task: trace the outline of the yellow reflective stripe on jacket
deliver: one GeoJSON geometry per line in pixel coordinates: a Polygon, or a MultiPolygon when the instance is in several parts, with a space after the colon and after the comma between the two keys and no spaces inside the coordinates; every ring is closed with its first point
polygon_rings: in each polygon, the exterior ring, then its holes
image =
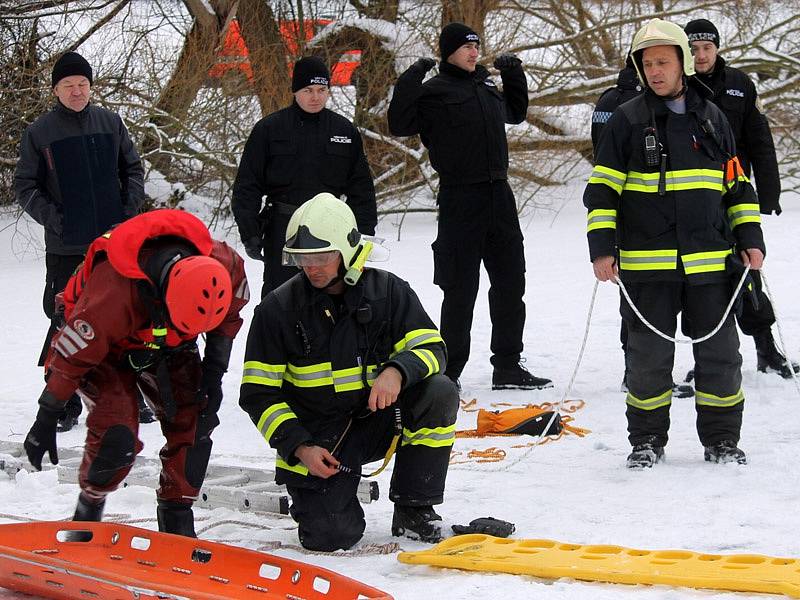
{"type": "Polygon", "coordinates": [[[626,174],[622,172],[600,165],[596,165],[593,170],[588,182],[590,184],[601,184],[606,185],[618,193],[620,195],[626,180],[626,174]]]}
{"type": "Polygon", "coordinates": [[[278,387],[281,387],[286,365],[277,365],[264,363],[256,361],[245,361],[243,368],[243,374],[242,383],[248,383],[278,387]]]}
{"type": "Polygon", "coordinates": [[[734,406],[744,401],[744,397],[743,390],[740,388],[737,393],[730,396],[722,397],[700,391],[696,389],[695,392],[696,404],[705,406],[720,407],[726,408],[734,406]]]}
{"type": "Polygon", "coordinates": [[[678,253],[677,249],[663,249],[661,250],[620,250],[620,268],[628,270],[672,270],[677,269],[677,259],[678,253]]]}
{"type": "Polygon", "coordinates": [[[272,436],[279,425],[284,422],[291,419],[297,419],[297,417],[287,403],[283,402],[269,406],[262,414],[258,422],[257,427],[267,442],[269,442],[272,436]]]}
{"type": "Polygon", "coordinates": [[[587,223],[587,232],[604,228],[616,229],[617,213],[616,209],[596,209],[588,212],[587,223]]]}
{"type": "Polygon", "coordinates": [[[729,222],[732,229],[741,224],[750,222],[757,223],[761,223],[760,209],[758,204],[740,204],[729,207],[727,211],[729,222]]]}
{"type": "Polygon", "coordinates": [[[401,340],[394,344],[394,355],[404,350],[409,350],[420,345],[429,343],[442,342],[443,340],[438,330],[434,329],[419,329],[408,332],[401,340]]]}
{"type": "Polygon", "coordinates": [[[638,398],[629,392],[626,398],[626,403],[631,406],[643,410],[654,410],[671,404],[672,394],[672,390],[671,388],[661,394],[650,398],[642,399],[638,398]]]}
{"type": "Polygon", "coordinates": [[[453,446],[455,439],[455,424],[446,427],[424,428],[414,431],[404,428],[403,429],[402,445],[422,445],[430,447],[442,447],[453,446]]]}
{"type": "MultiPolygon", "coordinates": [[[[666,171],[665,175],[666,191],[678,191],[696,189],[708,189],[723,192],[723,174],[722,170],[704,169],[687,169],[689,170],[666,171]]],[[[658,193],[660,173],[651,173],[629,172],[624,187],[624,191],[634,191],[646,193],[658,193]]]]}
{"type": "Polygon", "coordinates": [[[687,275],[707,272],[724,271],[726,267],[726,257],[732,253],[731,249],[719,251],[701,252],[684,255],[680,256],[687,275]]]}
{"type": "Polygon", "coordinates": [[[279,456],[277,456],[276,461],[276,468],[280,468],[286,470],[305,476],[309,474],[308,468],[300,462],[293,466],[291,466],[283,459],[279,456]]]}
{"type": "MultiPolygon", "coordinates": [[[[357,390],[364,388],[362,373],[362,367],[357,366],[344,369],[333,370],[330,362],[301,366],[288,363],[284,379],[296,386],[305,388],[331,386],[338,392],[357,390]]],[[[377,365],[366,365],[368,386],[372,384],[376,376],[377,365]]]]}
{"type": "Polygon", "coordinates": [[[440,369],[438,361],[432,351],[422,348],[424,349],[412,349],[411,352],[417,356],[427,367],[428,371],[425,377],[427,377],[435,373],[439,372],[440,369]]]}

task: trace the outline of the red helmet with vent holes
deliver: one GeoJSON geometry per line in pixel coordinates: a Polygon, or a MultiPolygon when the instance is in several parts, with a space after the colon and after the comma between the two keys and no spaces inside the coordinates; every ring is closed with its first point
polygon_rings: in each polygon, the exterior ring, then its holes
{"type": "Polygon", "coordinates": [[[212,330],[221,324],[227,313],[231,304],[232,288],[230,274],[219,261],[207,256],[190,256],[177,261],[170,271],[166,285],[165,301],[171,323],[184,334],[195,335],[212,330]]]}

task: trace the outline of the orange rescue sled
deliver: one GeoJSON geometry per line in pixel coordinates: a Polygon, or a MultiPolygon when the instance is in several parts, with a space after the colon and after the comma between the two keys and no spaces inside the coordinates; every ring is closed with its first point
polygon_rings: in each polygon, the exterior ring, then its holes
{"type": "Polygon", "coordinates": [[[265,600],[300,598],[307,600],[354,600],[359,599],[392,600],[388,594],[323,568],[272,555],[217,543],[171,535],[114,523],[38,522],[21,524],[0,525],[0,587],[53,599],[73,600],[77,598],[112,600],[148,599],[201,600],[234,598],[238,600],[256,599],[265,600]],[[64,541],[69,531],[89,531],[92,539],[88,541],[64,541]]]}

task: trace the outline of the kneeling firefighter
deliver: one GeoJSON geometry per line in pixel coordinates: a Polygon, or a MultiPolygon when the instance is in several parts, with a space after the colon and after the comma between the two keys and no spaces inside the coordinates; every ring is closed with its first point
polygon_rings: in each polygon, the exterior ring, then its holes
{"type": "Polygon", "coordinates": [[[292,500],[291,515],[299,523],[299,540],[306,549],[329,551],[350,548],[361,539],[365,528],[364,514],[356,495],[363,464],[382,459],[385,467],[395,450],[397,455],[389,496],[395,504],[391,533],[431,542],[440,540],[439,516],[432,507],[442,502],[459,398],[453,381],[441,374],[446,367],[446,351],[441,336],[408,283],[386,271],[362,267],[376,245],[359,233],[351,208],[330,194],[323,192],[300,206],[293,215],[287,228],[283,262],[301,268],[301,272],[266,296],[255,311],[247,343],[240,402],[268,443],[277,450],[276,481],[286,485],[292,500]]]}
{"type": "Polygon", "coordinates": [[[70,279],[60,299],[65,321],[53,338],[47,362],[47,385],[39,400],[38,414],[24,444],[30,463],[39,470],[46,451],[52,463],[57,465],[56,422],[65,402],[77,389],[89,405],[88,430],[79,476],[81,490],[73,521],[101,521],[106,496],[125,479],[143,445],[138,438],[138,387],[158,416],[166,443],[159,453],[162,463],[157,511],[159,531],[195,537],[192,505],[202,485],[212,446],[211,433],[219,423],[217,414],[222,398],[221,379],[228,366],[233,339],[243,324],[239,313],[250,297],[242,258],[224,243],[212,240],[205,225],[198,218],[179,210],[158,210],[134,217],[92,242],[83,264],[70,279]],[[206,332],[204,355],[201,361],[196,338],[206,332]]]}

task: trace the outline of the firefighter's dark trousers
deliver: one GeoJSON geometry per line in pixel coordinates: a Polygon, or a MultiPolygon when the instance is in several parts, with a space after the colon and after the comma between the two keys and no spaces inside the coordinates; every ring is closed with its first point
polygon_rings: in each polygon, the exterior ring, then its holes
{"type": "MultiPolygon", "coordinates": [[[[396,432],[394,406],[353,420],[349,430],[334,453],[342,465],[351,469],[352,473],[341,472],[327,479],[306,475],[305,481],[286,485],[292,500],[290,513],[297,523],[300,542],[306,549],[327,551],[350,548],[361,539],[366,525],[363,511],[356,496],[362,465],[383,459],[396,432]]],[[[442,503],[450,454],[455,437],[455,423],[458,407],[458,394],[453,383],[443,375],[434,375],[404,391],[398,399],[402,420],[402,435],[397,447],[389,497],[396,504],[412,506],[428,506],[442,503]]]]}
{"type": "Polygon", "coordinates": [[[523,299],[525,288],[525,262],[523,241],[514,196],[506,180],[476,184],[442,186],[438,195],[439,218],[437,239],[432,245],[434,257],[434,281],[443,291],[440,330],[448,349],[447,375],[453,378],[459,377],[469,358],[474,306],[479,288],[480,266],[482,261],[489,277],[490,285],[488,296],[492,330],[490,346],[493,365],[503,367],[518,364],[523,347],[522,337],[526,314],[523,299]]]}
{"type": "MultiPolygon", "coordinates": [[[[623,297],[620,312],[629,330],[626,357],[628,372],[627,416],[630,445],[648,442],[663,446],[667,443],[673,379],[674,344],[652,333],[633,312],[623,297]]],[[[705,447],[726,439],[738,443],[741,427],[744,397],[741,387],[741,357],[738,351],[739,343],[733,315],[729,315],[721,329],[707,341],[694,345],[697,429],[701,442],[705,447]]],[[[683,282],[626,283],[632,301],[648,321],[664,333],[674,337],[679,311],[692,338],[699,338],[712,331],[721,318],[732,293],[729,283],[690,285],[683,282]]]]}
{"type": "Polygon", "coordinates": [[[149,369],[139,373],[120,365],[119,361],[105,361],[87,373],[80,389],[88,398],[91,407],[86,421],[88,430],[79,477],[80,488],[90,497],[98,501],[115,490],[128,474],[137,454],[142,450],[144,444],[138,439],[139,413],[136,385],[153,406],[166,441],[160,452],[162,467],[157,495],[157,499],[187,504],[191,504],[201,488],[212,446],[210,435],[218,421],[215,414],[203,415],[204,399],[198,399],[201,368],[196,348],[181,350],[166,357],[176,411],[171,422],[165,418],[163,403],[154,372],[149,369]]]}

